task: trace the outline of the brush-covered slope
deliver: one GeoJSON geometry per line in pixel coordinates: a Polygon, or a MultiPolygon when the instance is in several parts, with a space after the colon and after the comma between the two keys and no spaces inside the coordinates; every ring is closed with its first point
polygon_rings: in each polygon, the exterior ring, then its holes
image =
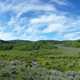
{"type": "Polygon", "coordinates": [[[34,41],[28,41],[20,40],[6,41],[0,40],[0,50],[10,50],[14,49],[17,50],[34,50],[45,49],[49,49],[58,48],[58,46],[61,47],[59,46],[68,47],[74,47],[79,48],[80,46],[80,40],[70,41],[58,41],[48,40],[34,41]]]}
{"type": "Polygon", "coordinates": [[[6,41],[0,40],[0,80],[80,80],[80,42],[79,40],[71,41],[57,41],[49,40],[33,41],[16,40],[10,41],[6,41]]]}
{"type": "Polygon", "coordinates": [[[24,41],[20,40],[10,41],[2,41],[1,39],[0,44],[0,50],[13,50],[11,49],[20,50],[34,50],[45,49],[58,48],[54,45],[60,42],[56,41],[34,41],[36,42],[32,41],[24,41]]]}

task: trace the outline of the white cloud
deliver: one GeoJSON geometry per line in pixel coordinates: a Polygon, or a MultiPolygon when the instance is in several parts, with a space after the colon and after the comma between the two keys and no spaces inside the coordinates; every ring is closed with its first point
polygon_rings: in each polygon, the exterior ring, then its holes
{"type": "Polygon", "coordinates": [[[18,4],[14,4],[14,2],[10,3],[4,2],[0,2],[0,12],[2,12],[11,11],[16,12],[18,17],[23,13],[31,10],[37,10],[41,11],[39,10],[46,11],[56,11],[56,9],[53,5],[47,4],[40,4],[40,0],[38,3],[38,0],[34,1],[32,0],[28,0],[30,1],[26,1],[20,2],[18,0],[18,4]]]}
{"type": "Polygon", "coordinates": [[[43,32],[47,33],[50,32],[55,32],[59,33],[64,32],[64,29],[65,31],[67,27],[68,28],[70,24],[71,21],[73,21],[69,19],[65,16],[58,15],[52,14],[50,15],[46,15],[33,19],[32,19],[30,23],[32,24],[30,25],[36,25],[44,23],[48,24],[48,27],[46,29],[45,28],[43,32]]]}
{"type": "Polygon", "coordinates": [[[80,33],[80,32],[74,32],[72,33],[68,33],[64,35],[64,39],[67,40],[75,40],[80,39],[80,35],[79,37],[80,33]]]}
{"type": "Polygon", "coordinates": [[[17,39],[17,37],[15,35],[14,37],[12,33],[2,32],[0,32],[0,39],[5,40],[10,40],[17,39]]]}
{"type": "Polygon", "coordinates": [[[51,2],[54,2],[58,4],[59,5],[66,5],[71,4],[66,0],[51,0],[51,2]]]}
{"type": "Polygon", "coordinates": [[[40,32],[43,33],[49,33],[53,32],[54,34],[54,32],[58,34],[59,34],[65,38],[62,39],[74,39],[72,38],[76,39],[80,38],[80,37],[77,37],[77,35],[78,35],[80,31],[80,26],[79,28],[80,24],[80,18],[79,18],[75,20],[75,18],[69,18],[64,15],[62,15],[64,16],[60,15],[50,14],[52,15],[47,15],[41,16],[37,18],[32,19],[30,23],[31,28],[30,26],[28,30],[27,28],[27,31],[37,34],[40,33],[39,30],[36,29],[35,26],[39,27],[36,25],[40,24],[44,24],[43,23],[49,24],[48,25],[45,29],[40,32]]]}
{"type": "MultiPolygon", "coordinates": [[[[10,28],[11,26],[13,30],[9,32],[5,32],[3,29],[3,26],[1,23],[0,26],[0,38],[3,39],[7,39],[5,40],[12,39],[16,39],[16,38],[20,39],[35,40],[43,39],[47,39],[49,38],[43,35],[39,35],[42,33],[42,34],[49,33],[53,33],[51,32],[59,34],[59,36],[63,36],[63,39],[76,39],[80,38],[80,37],[76,36],[80,33],[76,33],[80,31],[80,17],[79,17],[75,19],[72,17],[68,17],[64,15],[66,14],[61,14],[61,12],[57,10],[55,6],[51,4],[46,3],[44,4],[39,1],[41,0],[24,0],[26,1],[20,0],[20,3],[19,0],[17,4],[16,0],[14,0],[10,3],[8,3],[8,1],[6,2],[0,2],[0,13],[3,12],[11,11],[15,13],[16,14],[15,16],[11,16],[11,18],[9,22],[6,23],[8,24],[3,25],[5,26],[4,28],[7,29],[9,25],[10,28]],[[46,13],[49,12],[51,13],[47,14],[45,14],[38,16],[40,17],[32,18],[29,20],[28,19],[25,15],[24,19],[23,17],[21,17],[22,14],[27,12],[31,10],[32,12],[33,10],[39,12],[37,11],[42,11],[46,13]],[[36,27],[41,27],[37,25],[39,25],[40,24],[47,24],[47,28],[46,26],[42,31],[36,27]]],[[[65,0],[51,0],[60,5],[66,5],[68,2],[65,0]]],[[[57,35],[55,39],[59,39],[57,35]]]]}

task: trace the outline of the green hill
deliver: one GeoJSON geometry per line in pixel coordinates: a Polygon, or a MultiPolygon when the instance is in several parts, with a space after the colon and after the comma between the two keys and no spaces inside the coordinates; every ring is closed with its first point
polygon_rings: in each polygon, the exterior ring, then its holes
{"type": "Polygon", "coordinates": [[[80,40],[70,41],[58,41],[48,40],[34,41],[28,41],[20,40],[6,41],[0,40],[0,50],[10,50],[14,49],[19,50],[33,50],[46,49],[51,49],[58,48],[58,45],[61,45],[65,47],[74,47],[79,48],[80,46],[80,40]],[[57,46],[56,47],[56,45],[57,45],[57,46]]]}

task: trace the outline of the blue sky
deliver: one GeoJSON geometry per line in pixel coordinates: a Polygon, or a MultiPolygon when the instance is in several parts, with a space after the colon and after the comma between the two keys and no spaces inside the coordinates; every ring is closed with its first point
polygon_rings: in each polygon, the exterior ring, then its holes
{"type": "Polygon", "coordinates": [[[26,40],[34,40],[32,41],[39,40],[73,40],[80,39],[80,0],[0,0],[0,39],[5,40],[13,40],[17,39],[26,40]]]}

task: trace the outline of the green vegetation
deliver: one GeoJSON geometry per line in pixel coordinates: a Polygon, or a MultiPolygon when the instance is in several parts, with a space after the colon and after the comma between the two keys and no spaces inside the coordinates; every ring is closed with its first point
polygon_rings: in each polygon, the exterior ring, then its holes
{"type": "Polygon", "coordinates": [[[37,41],[23,41],[19,40],[11,41],[4,41],[0,40],[0,80],[80,80],[80,40],[72,41],[52,41],[48,40],[44,41],[45,40],[37,41]]]}

